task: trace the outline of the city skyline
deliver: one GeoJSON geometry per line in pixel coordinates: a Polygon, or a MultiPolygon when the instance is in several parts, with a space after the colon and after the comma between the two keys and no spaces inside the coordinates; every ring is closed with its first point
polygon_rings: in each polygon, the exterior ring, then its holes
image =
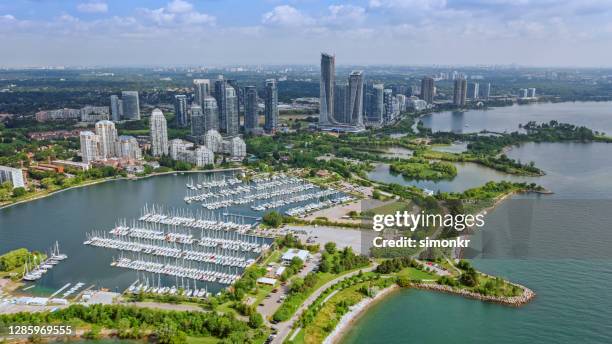
{"type": "Polygon", "coordinates": [[[320,51],[332,51],[348,65],[444,65],[515,64],[527,66],[611,66],[612,52],[605,43],[612,37],[612,28],[609,19],[612,12],[612,4],[605,1],[563,0],[559,1],[413,0],[376,0],[347,2],[321,1],[195,2],[182,0],[162,1],[65,1],[61,2],[21,0],[0,5],[0,41],[6,53],[0,59],[0,66],[13,67],[63,65],[73,66],[189,65],[274,64],[314,64],[320,51]]]}

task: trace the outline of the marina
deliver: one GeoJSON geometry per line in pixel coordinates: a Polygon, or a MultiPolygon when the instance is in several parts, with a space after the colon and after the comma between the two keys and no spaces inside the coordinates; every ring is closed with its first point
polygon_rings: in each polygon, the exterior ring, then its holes
{"type": "Polygon", "coordinates": [[[27,262],[25,263],[23,277],[22,275],[22,280],[30,282],[39,280],[46,272],[52,269],[55,265],[68,258],[67,254],[60,253],[59,249],[59,245],[56,240],[54,247],[50,249],[50,253],[48,256],[48,258],[43,261],[37,261],[37,256],[33,256],[33,261],[27,262]]]}

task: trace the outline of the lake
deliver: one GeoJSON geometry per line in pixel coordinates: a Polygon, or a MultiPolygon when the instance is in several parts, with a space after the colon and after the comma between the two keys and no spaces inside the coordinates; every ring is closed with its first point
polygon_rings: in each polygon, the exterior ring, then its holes
{"type": "MultiPolygon", "coordinates": [[[[451,295],[417,290],[402,290],[388,297],[374,306],[350,328],[342,343],[470,343],[609,343],[612,330],[612,300],[609,296],[612,289],[612,227],[612,144],[596,143],[529,143],[513,149],[507,153],[511,158],[534,162],[546,172],[545,176],[529,179],[554,191],[553,195],[526,194],[513,196],[488,214],[484,228],[473,237],[472,247],[466,254],[478,269],[526,285],[538,294],[530,304],[520,308],[515,308],[482,302],[451,295]]],[[[612,120],[603,109],[611,103],[570,103],[559,119],[564,122],[574,108],[575,118],[582,117],[583,124],[593,120],[599,124],[593,128],[612,128],[612,120]],[[577,104],[586,105],[579,109],[577,104]]],[[[459,190],[469,184],[458,177],[450,182],[444,182],[445,188],[459,190]]],[[[524,110],[527,114],[518,116],[527,119],[533,108],[521,106],[503,109],[514,111],[524,110]]],[[[469,178],[489,179],[480,175],[487,171],[478,166],[469,178]]],[[[541,104],[538,108],[562,108],[561,104],[541,104]]],[[[453,126],[439,122],[437,128],[453,126]]]]}
{"type": "Polygon", "coordinates": [[[612,135],[612,106],[610,102],[576,102],[572,103],[539,103],[524,105],[515,105],[506,107],[492,108],[487,110],[449,111],[428,114],[421,117],[425,127],[430,128],[435,132],[440,131],[451,131],[457,133],[472,133],[487,130],[497,132],[510,132],[519,130],[519,124],[524,124],[530,121],[547,122],[551,120],[585,126],[594,130],[602,131],[612,135]]]}

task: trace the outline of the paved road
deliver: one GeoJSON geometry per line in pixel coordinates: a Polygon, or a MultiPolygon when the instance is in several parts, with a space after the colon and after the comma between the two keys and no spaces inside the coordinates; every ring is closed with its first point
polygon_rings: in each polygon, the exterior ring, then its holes
{"type": "MultiPolygon", "coordinates": [[[[279,285],[277,293],[269,293],[270,297],[262,300],[260,304],[263,304],[263,306],[257,305],[257,310],[263,317],[269,326],[271,325],[268,321],[281,304],[280,299],[288,294],[288,284],[285,286],[279,285]]],[[[318,253],[309,260],[304,264],[304,268],[299,272],[298,272],[297,276],[303,278],[315,268],[318,266],[322,255],[318,253]]]]}
{"type": "Polygon", "coordinates": [[[275,325],[278,331],[277,335],[272,342],[274,344],[281,344],[289,334],[291,330],[293,325],[299,318],[303,311],[309,307],[324,291],[336,283],[340,281],[353,276],[359,273],[359,271],[367,272],[372,271],[378,266],[375,264],[370,267],[360,270],[355,271],[341,276],[328,282],[319,288],[304,301],[292,317],[287,321],[275,325]]]}

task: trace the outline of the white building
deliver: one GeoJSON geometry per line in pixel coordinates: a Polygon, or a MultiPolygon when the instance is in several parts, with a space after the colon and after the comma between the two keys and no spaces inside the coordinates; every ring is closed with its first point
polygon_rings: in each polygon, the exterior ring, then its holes
{"type": "Polygon", "coordinates": [[[80,131],[80,141],[81,153],[83,162],[88,164],[94,161],[99,159],[100,155],[99,150],[99,136],[90,131],[80,131]]]}
{"type": "Polygon", "coordinates": [[[129,136],[119,136],[117,143],[117,147],[116,149],[118,157],[130,160],[142,160],[142,152],[135,137],[129,136]]]}
{"type": "Polygon", "coordinates": [[[243,159],[246,155],[246,145],[244,141],[239,137],[234,137],[229,140],[224,142],[224,152],[228,154],[233,158],[243,159]]]}
{"type": "Polygon", "coordinates": [[[110,120],[110,114],[109,107],[105,106],[84,106],[80,111],[80,118],[82,122],[93,122],[106,120],[110,120]]]}
{"type": "Polygon", "coordinates": [[[222,151],[223,143],[223,139],[221,135],[217,130],[213,130],[211,129],[206,132],[204,140],[206,146],[215,153],[221,152],[222,151]]]}
{"type": "Polygon", "coordinates": [[[20,169],[4,166],[0,166],[0,184],[7,182],[10,182],[13,188],[21,187],[25,187],[25,181],[22,170],[20,169]]]}
{"type": "Polygon", "coordinates": [[[169,149],[170,157],[174,160],[182,161],[190,163],[198,167],[203,167],[207,165],[214,164],[214,154],[211,150],[204,146],[195,146],[193,143],[179,139],[170,140],[169,149]]]}
{"type": "Polygon", "coordinates": [[[406,101],[407,108],[416,111],[421,111],[427,109],[428,104],[427,103],[427,102],[421,99],[411,98],[406,101]]]}
{"type": "Polygon", "coordinates": [[[107,159],[119,156],[118,155],[116,150],[117,140],[117,131],[115,127],[114,123],[108,120],[104,120],[96,123],[95,126],[96,134],[99,140],[99,155],[101,159],[107,159]]]}
{"type": "Polygon", "coordinates": [[[150,121],[150,134],[152,150],[152,155],[158,157],[164,155],[168,155],[168,144],[167,123],[166,119],[160,109],[157,108],[153,110],[150,121]]]}
{"type": "Polygon", "coordinates": [[[304,250],[294,249],[289,249],[288,251],[283,254],[281,258],[284,264],[285,263],[289,263],[293,260],[292,259],[296,257],[299,258],[304,262],[305,262],[309,259],[310,255],[309,251],[304,250]]]}

